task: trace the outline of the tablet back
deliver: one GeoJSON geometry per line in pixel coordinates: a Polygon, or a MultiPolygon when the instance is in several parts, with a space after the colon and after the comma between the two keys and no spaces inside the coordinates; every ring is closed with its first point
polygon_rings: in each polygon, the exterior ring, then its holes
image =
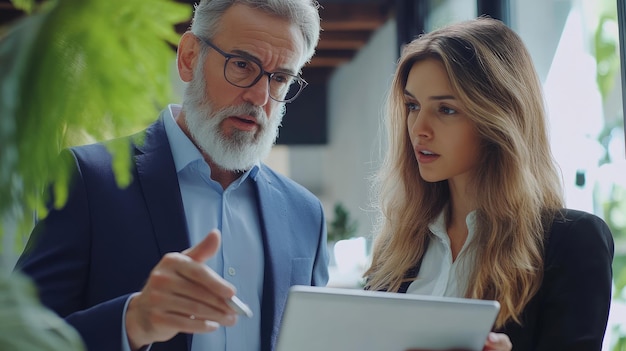
{"type": "Polygon", "coordinates": [[[429,296],[322,287],[295,286],[291,288],[283,317],[276,351],[405,351],[409,349],[453,349],[482,350],[485,341],[499,310],[499,302],[493,301],[429,296]]]}

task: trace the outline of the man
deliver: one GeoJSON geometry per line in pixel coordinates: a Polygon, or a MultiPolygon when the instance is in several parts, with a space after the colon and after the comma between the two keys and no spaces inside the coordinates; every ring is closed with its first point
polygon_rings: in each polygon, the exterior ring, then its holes
{"type": "Polygon", "coordinates": [[[36,228],[17,267],[32,277],[40,289],[42,302],[63,317],[79,331],[89,350],[141,349],[149,345],[151,350],[273,350],[290,285],[325,285],[328,279],[325,220],[320,202],[310,192],[260,163],[275,142],[285,103],[295,98],[306,84],[297,73],[312,56],[319,37],[319,16],[315,2],[299,0],[202,0],[196,9],[191,30],[182,36],[177,55],[179,76],[188,84],[182,106],[170,105],[155,123],[133,141],[133,181],[128,188],[119,189],[115,182],[110,156],[103,144],[76,147],[63,154],[75,163],[75,176],[65,208],[52,211],[36,228]],[[227,301],[236,294],[251,308],[253,318],[239,317],[227,301]]]}

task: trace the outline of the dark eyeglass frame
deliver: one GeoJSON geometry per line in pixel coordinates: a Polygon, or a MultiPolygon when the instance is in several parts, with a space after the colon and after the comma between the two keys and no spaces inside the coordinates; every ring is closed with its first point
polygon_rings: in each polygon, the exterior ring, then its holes
{"type": "Polygon", "coordinates": [[[225,60],[223,72],[225,80],[232,85],[241,88],[248,88],[254,86],[265,74],[268,78],[268,93],[270,98],[278,102],[289,103],[296,99],[308,84],[304,79],[299,76],[283,72],[269,72],[263,69],[260,63],[250,57],[246,57],[242,55],[226,53],[209,40],[205,38],[196,35],[196,38],[216,51],[223,56],[225,60]],[[227,70],[228,64],[232,58],[240,58],[246,61],[253,63],[259,67],[259,74],[250,84],[242,85],[234,83],[228,79],[226,72],[227,70]],[[279,99],[273,96],[272,96],[270,84],[273,78],[277,74],[285,75],[292,78],[293,80],[292,84],[298,84],[299,88],[298,92],[292,97],[288,99],[279,99]]]}

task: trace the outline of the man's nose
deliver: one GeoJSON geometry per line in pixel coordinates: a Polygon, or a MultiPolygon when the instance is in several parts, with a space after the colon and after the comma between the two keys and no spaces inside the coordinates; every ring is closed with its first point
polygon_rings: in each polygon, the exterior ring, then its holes
{"type": "Polygon", "coordinates": [[[269,77],[264,75],[263,77],[252,86],[248,88],[246,88],[243,96],[244,100],[256,106],[265,106],[270,98],[269,95],[269,77]]]}

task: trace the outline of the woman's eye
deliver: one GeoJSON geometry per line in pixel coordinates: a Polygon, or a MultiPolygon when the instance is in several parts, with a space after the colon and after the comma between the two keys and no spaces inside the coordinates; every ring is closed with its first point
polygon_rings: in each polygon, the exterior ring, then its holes
{"type": "Polygon", "coordinates": [[[440,109],[440,110],[443,114],[450,115],[455,114],[458,112],[454,109],[446,106],[442,106],[440,109]]]}
{"type": "Polygon", "coordinates": [[[418,104],[409,102],[410,103],[406,103],[407,110],[410,111],[416,111],[420,109],[419,105],[418,104]]]}

